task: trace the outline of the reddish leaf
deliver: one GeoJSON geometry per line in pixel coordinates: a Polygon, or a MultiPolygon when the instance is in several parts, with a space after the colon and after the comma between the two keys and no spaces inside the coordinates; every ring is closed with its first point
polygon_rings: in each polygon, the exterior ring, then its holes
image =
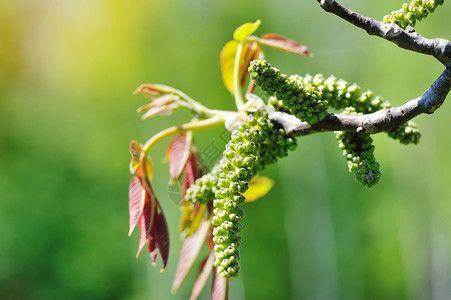
{"type": "Polygon", "coordinates": [[[145,195],[145,201],[144,205],[143,212],[139,220],[139,227],[141,236],[139,244],[138,251],[136,255],[138,257],[145,244],[148,240],[155,219],[156,213],[156,203],[154,203],[152,195],[146,192],[145,195]]]}
{"type": "Polygon", "coordinates": [[[169,94],[173,93],[177,94],[175,89],[169,86],[161,84],[142,84],[135,90],[134,95],[139,94],[156,96],[160,96],[165,94],[169,94]]]}
{"type": "Polygon", "coordinates": [[[188,158],[184,169],[184,180],[182,188],[182,193],[184,199],[186,192],[186,191],[195,181],[200,176],[199,172],[197,168],[197,164],[196,159],[197,157],[196,153],[191,153],[188,158]]]}
{"type": "Polygon", "coordinates": [[[215,257],[214,252],[211,252],[210,255],[202,260],[199,274],[194,284],[190,298],[190,300],[194,300],[197,299],[206,283],[211,272],[213,268],[213,263],[215,259],[215,257]]]}
{"type": "Polygon", "coordinates": [[[152,265],[155,266],[156,264],[156,259],[158,252],[157,240],[156,235],[156,230],[154,225],[151,230],[150,234],[147,241],[148,245],[148,249],[149,255],[151,259],[152,265]]]}
{"type": "Polygon", "coordinates": [[[138,113],[143,111],[151,109],[153,107],[165,106],[172,103],[180,98],[179,96],[172,94],[168,94],[158,97],[152,99],[151,102],[138,108],[137,111],[138,113]]]}
{"type": "Polygon", "coordinates": [[[293,53],[306,56],[310,56],[307,46],[301,44],[295,41],[278,34],[264,34],[259,41],[264,45],[268,46],[275,49],[290,53],[293,53]]]}
{"type": "Polygon", "coordinates": [[[188,132],[189,133],[183,133],[179,134],[170,142],[167,150],[166,157],[169,161],[169,171],[171,178],[171,182],[175,182],[180,177],[188,159],[190,153],[192,133],[188,132]]]}
{"type": "Polygon", "coordinates": [[[135,175],[131,180],[129,188],[129,236],[131,235],[143,212],[145,200],[145,191],[141,183],[141,180],[135,175]]]}
{"type": "Polygon", "coordinates": [[[213,225],[210,224],[210,229],[209,227],[208,233],[206,238],[206,242],[207,246],[210,251],[213,251],[215,245],[213,241],[213,225]]]}
{"type": "Polygon", "coordinates": [[[228,297],[228,282],[226,278],[224,278],[217,273],[217,268],[214,267],[213,270],[212,290],[211,291],[211,300],[226,300],[228,297]]]}
{"type": "Polygon", "coordinates": [[[246,43],[244,47],[240,63],[240,68],[239,73],[241,86],[245,86],[244,85],[248,76],[248,69],[251,61],[257,59],[259,54],[261,50],[261,46],[260,46],[256,43],[246,43]]]}
{"type": "Polygon", "coordinates": [[[149,109],[141,118],[143,120],[145,120],[154,117],[158,115],[168,115],[172,113],[178,108],[179,108],[179,105],[175,104],[168,104],[170,105],[160,106],[156,106],[149,109]]]}
{"type": "Polygon", "coordinates": [[[204,242],[209,229],[211,224],[210,220],[204,220],[198,228],[196,232],[184,239],[183,242],[176,271],[174,279],[172,286],[172,292],[175,293],[181,286],[183,282],[193,265],[197,257],[204,242]]]}
{"type": "Polygon", "coordinates": [[[169,253],[169,236],[167,224],[163,213],[161,212],[156,215],[155,224],[155,230],[156,244],[159,250],[163,263],[163,267],[161,270],[163,272],[167,264],[169,253]]]}

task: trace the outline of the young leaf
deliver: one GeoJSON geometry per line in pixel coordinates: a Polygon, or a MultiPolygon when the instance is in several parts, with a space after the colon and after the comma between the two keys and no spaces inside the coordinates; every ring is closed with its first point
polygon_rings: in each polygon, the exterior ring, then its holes
{"type": "Polygon", "coordinates": [[[185,238],[182,245],[178,263],[171,291],[174,293],[178,291],[187,275],[192,267],[196,259],[205,240],[207,234],[210,227],[210,220],[203,220],[197,231],[188,237],[185,238]]]}
{"type": "Polygon", "coordinates": [[[239,71],[241,87],[242,85],[243,87],[249,74],[248,69],[251,61],[257,59],[259,54],[261,50],[261,46],[256,43],[246,43],[244,47],[240,63],[240,69],[239,71]]]}
{"type": "Polygon", "coordinates": [[[143,212],[139,220],[140,240],[138,250],[136,256],[138,258],[141,251],[148,240],[151,230],[152,232],[153,224],[155,219],[156,211],[156,205],[150,195],[146,191],[145,196],[145,201],[144,205],[143,212]]]}
{"type": "Polygon", "coordinates": [[[192,152],[189,156],[185,165],[184,172],[184,179],[182,187],[182,194],[184,199],[186,192],[186,191],[193,183],[194,185],[195,180],[200,177],[200,173],[197,167],[197,154],[192,152]]]}
{"type": "Polygon", "coordinates": [[[225,86],[229,91],[232,95],[234,91],[233,84],[233,78],[235,58],[239,42],[232,40],[227,43],[223,48],[220,54],[220,62],[222,78],[225,86]]]}
{"type": "Polygon", "coordinates": [[[166,106],[180,99],[180,97],[176,95],[172,94],[168,94],[155,98],[152,99],[151,102],[138,108],[137,111],[139,113],[143,111],[148,110],[154,107],[166,106]]]}
{"type": "Polygon", "coordinates": [[[181,133],[176,136],[172,140],[169,144],[166,154],[166,159],[169,160],[169,171],[171,178],[170,182],[173,183],[177,181],[181,175],[184,169],[188,159],[190,152],[192,137],[192,132],[188,132],[186,133],[181,133]]]}
{"type": "Polygon", "coordinates": [[[245,41],[247,38],[249,36],[255,32],[261,24],[261,20],[258,19],[256,22],[252,23],[246,23],[240,26],[234,31],[233,36],[234,40],[239,41],[245,41]]]}
{"type": "Polygon", "coordinates": [[[286,52],[291,53],[307,56],[310,56],[307,46],[301,44],[295,41],[278,34],[264,34],[260,40],[259,38],[259,42],[264,45],[272,48],[286,52]]]}
{"type": "Polygon", "coordinates": [[[156,266],[156,259],[158,252],[157,240],[156,235],[156,231],[155,226],[153,226],[148,238],[147,242],[148,244],[148,252],[153,266],[156,266]]]}
{"type": "Polygon", "coordinates": [[[144,120],[149,119],[158,115],[167,115],[172,114],[175,110],[179,108],[180,106],[176,104],[167,104],[169,105],[161,106],[156,106],[149,109],[146,113],[142,115],[141,119],[144,120]]]}
{"type": "Polygon", "coordinates": [[[145,201],[146,194],[144,189],[141,183],[141,180],[135,175],[131,180],[129,188],[129,235],[130,237],[143,212],[145,201]]]}
{"type": "Polygon", "coordinates": [[[149,157],[144,157],[138,164],[136,167],[136,175],[141,178],[146,178],[150,181],[153,177],[153,166],[152,162],[149,157]]]}
{"type": "Polygon", "coordinates": [[[249,189],[242,195],[246,198],[246,202],[252,202],[266,195],[270,190],[273,187],[274,183],[271,179],[265,176],[261,176],[257,175],[249,182],[249,189]]]}
{"type": "Polygon", "coordinates": [[[130,144],[130,153],[132,158],[130,164],[130,171],[133,175],[135,173],[137,168],[138,168],[140,160],[140,156],[142,149],[140,143],[134,140],[132,140],[130,144]]]}
{"type": "Polygon", "coordinates": [[[212,290],[211,291],[211,300],[226,300],[228,297],[228,280],[217,273],[217,268],[214,267],[213,270],[212,290]]]}
{"type": "Polygon", "coordinates": [[[160,272],[164,271],[165,268],[167,264],[169,253],[169,236],[167,224],[163,213],[161,212],[156,215],[155,223],[156,239],[156,243],[163,262],[163,267],[160,272]]]}
{"type": "Polygon", "coordinates": [[[159,96],[166,94],[177,94],[176,90],[173,88],[169,86],[161,84],[142,84],[137,88],[133,94],[135,95],[140,94],[144,95],[159,96]]]}
{"type": "Polygon", "coordinates": [[[212,271],[215,258],[214,252],[212,251],[209,256],[205,258],[202,260],[199,274],[194,284],[191,295],[189,299],[192,300],[196,300],[199,296],[208,279],[209,276],[212,271]]]}

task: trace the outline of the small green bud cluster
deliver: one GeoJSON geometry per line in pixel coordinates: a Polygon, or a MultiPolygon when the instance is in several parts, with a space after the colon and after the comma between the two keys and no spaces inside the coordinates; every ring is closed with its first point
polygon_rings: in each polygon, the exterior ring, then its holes
{"type": "Polygon", "coordinates": [[[211,172],[204,175],[196,180],[186,191],[185,200],[195,203],[199,203],[204,204],[214,199],[215,195],[216,188],[217,182],[217,175],[219,171],[219,167],[215,167],[217,168],[213,168],[211,172]]]}
{"type": "Polygon", "coordinates": [[[409,144],[413,143],[414,144],[418,144],[421,136],[421,134],[417,128],[415,123],[411,121],[407,121],[409,122],[404,123],[400,126],[395,128],[387,133],[391,138],[399,140],[399,142],[406,145],[409,144]]]}
{"type": "Polygon", "coordinates": [[[445,0],[412,0],[409,5],[407,2],[403,4],[401,9],[391,12],[391,15],[384,16],[383,21],[385,23],[395,23],[405,30],[409,26],[414,26],[417,20],[420,21],[424,18],[426,18],[429,13],[433,13],[436,7],[443,4],[445,0]]]}
{"type": "Polygon", "coordinates": [[[239,248],[241,240],[239,233],[242,229],[240,222],[244,215],[243,210],[238,207],[246,200],[242,194],[248,189],[248,183],[256,173],[264,168],[267,164],[276,162],[277,157],[287,156],[287,150],[293,150],[296,146],[296,140],[287,136],[282,129],[276,129],[269,119],[266,111],[257,111],[247,117],[246,121],[233,131],[231,139],[226,146],[218,175],[217,186],[215,197],[212,223],[215,227],[213,231],[213,239],[216,258],[214,264],[218,269],[220,275],[227,278],[239,276],[239,248]]]}
{"type": "MultiPolygon", "coordinates": [[[[369,134],[339,131],[340,132],[336,132],[336,137],[339,142],[339,147],[342,151],[348,162],[349,171],[354,174],[354,178],[361,184],[367,187],[371,187],[378,183],[381,175],[379,164],[375,159],[374,152],[374,145],[372,145],[373,140],[369,134]]],[[[347,108],[343,114],[356,114],[356,113],[354,108],[347,108]]]]}
{"type": "Polygon", "coordinates": [[[255,80],[255,84],[259,86],[270,96],[276,95],[278,99],[282,100],[284,105],[289,108],[290,112],[302,121],[305,121],[310,124],[316,123],[324,119],[327,114],[328,103],[324,100],[319,92],[311,86],[303,86],[297,81],[290,78],[285,74],[281,74],[279,70],[273,67],[265,60],[255,60],[250,63],[249,71],[251,75],[251,79],[255,80]]]}

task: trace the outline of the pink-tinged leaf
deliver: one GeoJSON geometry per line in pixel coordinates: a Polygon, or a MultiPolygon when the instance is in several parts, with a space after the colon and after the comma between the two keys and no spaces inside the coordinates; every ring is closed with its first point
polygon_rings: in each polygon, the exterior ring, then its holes
{"type": "Polygon", "coordinates": [[[175,110],[180,107],[176,104],[168,104],[170,105],[160,106],[156,106],[149,109],[141,118],[143,120],[145,120],[154,117],[158,115],[168,115],[175,111],[175,110]]]}
{"type": "Polygon", "coordinates": [[[284,51],[285,52],[308,56],[310,55],[307,46],[301,44],[295,41],[278,34],[264,34],[259,41],[262,44],[278,50],[284,51]]]}
{"type": "Polygon", "coordinates": [[[155,224],[155,229],[156,243],[163,262],[163,267],[160,272],[164,271],[165,268],[167,264],[169,253],[169,236],[167,224],[163,213],[161,212],[156,215],[155,224]]]}
{"type": "Polygon", "coordinates": [[[156,233],[156,228],[157,227],[153,226],[148,238],[147,242],[148,244],[148,249],[149,255],[151,259],[152,265],[155,266],[156,264],[156,260],[158,252],[157,240],[156,233]]]}
{"type": "Polygon", "coordinates": [[[135,227],[142,215],[144,207],[146,195],[145,197],[145,191],[141,183],[141,180],[135,175],[131,180],[129,188],[129,236],[131,235],[135,227]]]}
{"type": "Polygon", "coordinates": [[[172,183],[177,181],[181,175],[184,169],[188,159],[190,152],[192,137],[192,132],[188,132],[179,134],[169,143],[166,156],[169,161],[169,171],[171,178],[172,183]]]}
{"type": "Polygon", "coordinates": [[[202,260],[199,274],[193,286],[192,292],[190,298],[188,299],[192,300],[196,300],[199,296],[208,279],[209,276],[212,271],[215,258],[214,252],[211,252],[210,255],[202,260]]]}
{"type": "Polygon", "coordinates": [[[183,242],[175,275],[171,290],[174,294],[180,288],[183,282],[193,265],[199,253],[204,242],[209,229],[211,224],[210,220],[204,220],[198,228],[196,232],[184,239],[183,242]]]}
{"type": "Polygon", "coordinates": [[[139,113],[143,111],[147,110],[151,108],[161,106],[165,106],[170,104],[179,99],[180,99],[180,97],[176,95],[172,94],[168,94],[155,98],[152,99],[151,102],[138,108],[137,111],[139,113]]]}
{"type": "Polygon", "coordinates": [[[243,50],[242,57],[241,55],[240,68],[239,73],[241,86],[245,86],[244,85],[248,76],[248,69],[251,61],[257,59],[259,54],[261,50],[261,46],[256,43],[246,43],[243,50]]]}
{"type": "Polygon", "coordinates": [[[134,95],[138,94],[156,96],[160,96],[166,94],[177,94],[176,90],[173,88],[169,86],[161,84],[142,84],[135,90],[134,95]]]}
{"type": "Polygon", "coordinates": [[[150,233],[152,229],[156,214],[156,204],[153,200],[154,198],[146,192],[145,195],[145,201],[144,205],[143,212],[139,220],[139,227],[141,236],[137,253],[135,257],[138,257],[141,251],[148,240],[150,233]]]}
{"type": "Polygon", "coordinates": [[[197,166],[197,157],[196,153],[191,153],[189,156],[185,165],[184,172],[184,179],[182,189],[182,193],[184,199],[186,192],[186,191],[195,181],[200,175],[197,166]]]}
{"type": "Polygon", "coordinates": [[[209,250],[212,251],[214,250],[214,247],[215,245],[213,241],[213,226],[211,223],[210,225],[206,239],[206,244],[209,250]]]}
{"type": "Polygon", "coordinates": [[[217,268],[214,267],[213,270],[212,290],[211,291],[211,300],[226,300],[228,297],[228,280],[217,273],[217,268]]]}

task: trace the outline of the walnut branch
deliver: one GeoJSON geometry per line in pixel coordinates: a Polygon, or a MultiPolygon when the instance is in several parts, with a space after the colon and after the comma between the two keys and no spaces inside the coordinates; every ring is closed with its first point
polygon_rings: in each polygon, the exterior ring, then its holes
{"type": "Polygon", "coordinates": [[[442,105],[451,88],[451,69],[446,69],[423,95],[415,99],[409,101],[402,106],[385,109],[369,114],[359,115],[345,115],[330,113],[320,122],[312,125],[301,121],[294,116],[287,113],[279,112],[272,112],[269,116],[272,120],[280,124],[288,134],[293,134],[297,136],[307,135],[318,132],[335,131],[362,132],[372,134],[390,130],[415,117],[422,113],[431,114],[442,105]]]}
{"type": "Polygon", "coordinates": [[[404,30],[396,24],[386,24],[365,16],[361,15],[342,6],[334,0],[317,0],[322,8],[327,12],[332,13],[356,26],[365,30],[368,34],[378,36],[396,44],[401,48],[424,54],[433,56],[448,68],[451,68],[451,43],[449,40],[437,38],[435,39],[428,39],[415,32],[413,28],[409,26],[406,30],[404,30]]]}

